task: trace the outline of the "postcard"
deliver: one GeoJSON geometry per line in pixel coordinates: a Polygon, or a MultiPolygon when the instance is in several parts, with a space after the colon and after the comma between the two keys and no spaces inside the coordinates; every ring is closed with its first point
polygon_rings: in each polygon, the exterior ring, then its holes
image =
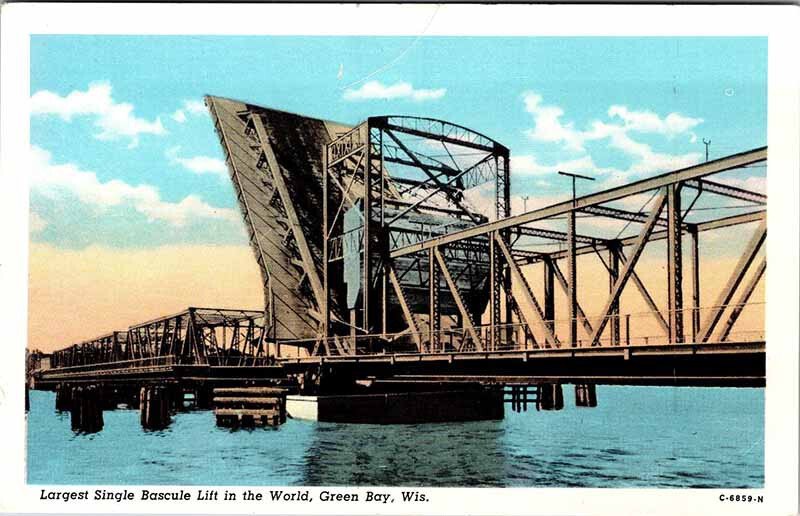
{"type": "Polygon", "coordinates": [[[789,514],[797,511],[798,321],[798,10],[788,6],[65,4],[3,5],[2,28],[2,313],[5,337],[0,396],[4,427],[0,511],[19,513],[385,514],[597,514],[684,513],[789,514]]]}

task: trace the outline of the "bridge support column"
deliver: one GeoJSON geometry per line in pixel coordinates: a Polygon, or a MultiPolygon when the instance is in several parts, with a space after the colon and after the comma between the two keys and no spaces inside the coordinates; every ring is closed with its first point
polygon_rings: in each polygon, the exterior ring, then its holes
{"type": "Polygon", "coordinates": [[[170,384],[165,387],[166,396],[169,409],[170,412],[175,412],[183,408],[183,393],[181,388],[176,384],[170,384]]]}
{"type": "Polygon", "coordinates": [[[575,384],[575,402],[577,407],[596,407],[597,405],[596,386],[593,384],[575,384]]]}
{"type": "Polygon", "coordinates": [[[212,390],[204,386],[196,388],[194,393],[195,399],[195,408],[204,410],[212,408],[212,401],[213,397],[212,390]]]}
{"type": "Polygon", "coordinates": [[[563,409],[563,392],[561,384],[539,384],[537,387],[537,410],[559,410],[563,409]]]}
{"type": "Polygon", "coordinates": [[[72,404],[72,387],[67,384],[58,384],[55,390],[56,394],[55,407],[56,411],[67,411],[71,410],[72,404]]]}
{"type": "Polygon", "coordinates": [[[140,405],[140,401],[139,397],[140,393],[140,389],[133,387],[127,387],[122,390],[122,402],[126,405],[128,409],[137,409],[140,405]]]}
{"type": "Polygon", "coordinates": [[[141,425],[147,429],[161,429],[167,427],[171,420],[169,409],[170,409],[168,390],[163,386],[147,386],[140,389],[140,417],[141,425]]]}
{"type": "MultiPolygon", "coordinates": [[[[567,219],[568,223],[567,232],[567,287],[569,330],[569,342],[571,347],[578,347],[577,320],[577,279],[576,246],[575,234],[576,228],[576,212],[573,210],[568,213],[567,219]]],[[[588,345],[592,345],[591,341],[588,345]]]]}
{"type": "MultiPolygon", "coordinates": [[[[610,313],[611,319],[609,323],[610,333],[610,346],[620,346],[620,302],[618,297],[610,307],[610,313]]],[[[613,294],[614,287],[619,277],[619,266],[620,262],[618,245],[615,245],[609,248],[609,294],[613,294]]]]}
{"type": "Polygon", "coordinates": [[[123,387],[114,387],[106,385],[98,385],[100,403],[103,410],[113,410],[117,408],[119,404],[124,403],[129,406],[129,400],[123,387]]]}
{"type": "Polygon", "coordinates": [[[544,324],[554,336],[555,334],[555,275],[554,264],[549,257],[543,262],[544,266],[544,324]]]}
{"type": "Polygon", "coordinates": [[[682,241],[680,184],[673,184],[668,187],[668,301],[669,333],[669,342],[673,344],[684,342],[683,319],[682,264],[682,241]]]}
{"type": "Polygon", "coordinates": [[[74,387],[71,394],[71,426],[73,430],[85,433],[93,433],[98,432],[102,429],[104,424],[103,417],[103,412],[101,403],[100,388],[95,385],[74,387]]]}

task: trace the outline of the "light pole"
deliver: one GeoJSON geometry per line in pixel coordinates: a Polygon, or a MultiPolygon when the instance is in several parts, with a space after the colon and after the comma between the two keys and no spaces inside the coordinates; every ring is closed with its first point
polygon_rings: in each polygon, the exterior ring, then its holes
{"type": "Polygon", "coordinates": [[[595,180],[595,178],[583,175],[561,171],[558,171],[558,174],[571,177],[572,179],[572,195],[573,207],[575,207],[576,193],[576,178],[593,181],[595,180]]]}
{"type": "Polygon", "coordinates": [[[711,143],[711,139],[707,140],[703,137],[702,141],[705,146],[705,161],[707,162],[709,159],[709,147],[711,143]]]}
{"type": "Polygon", "coordinates": [[[567,237],[568,254],[567,259],[567,296],[569,304],[569,340],[572,347],[578,347],[577,332],[577,277],[576,254],[576,179],[579,178],[594,181],[594,178],[587,176],[566,172],[558,171],[558,174],[572,177],[572,209],[568,212],[567,237]]]}

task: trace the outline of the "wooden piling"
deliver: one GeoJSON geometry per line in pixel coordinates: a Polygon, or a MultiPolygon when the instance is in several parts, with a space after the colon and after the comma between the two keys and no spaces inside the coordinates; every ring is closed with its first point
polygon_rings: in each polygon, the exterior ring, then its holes
{"type": "Polygon", "coordinates": [[[212,408],[212,399],[213,397],[211,389],[203,386],[198,388],[194,390],[195,402],[195,408],[204,410],[212,408]]]}
{"type": "Polygon", "coordinates": [[[594,384],[575,384],[575,399],[577,407],[597,407],[596,387],[594,384]]]}
{"type": "Polygon", "coordinates": [[[63,411],[70,411],[72,407],[72,387],[67,384],[58,384],[55,391],[56,393],[55,409],[60,412],[63,411]]]}
{"type": "Polygon", "coordinates": [[[98,432],[104,427],[103,412],[100,397],[100,390],[98,386],[94,385],[82,386],[72,388],[70,397],[71,401],[71,426],[73,431],[85,433],[93,433],[98,432]]]}
{"type": "Polygon", "coordinates": [[[537,400],[536,402],[537,410],[559,410],[563,409],[563,393],[561,384],[539,384],[537,387],[537,400]]]}
{"type": "Polygon", "coordinates": [[[146,386],[141,388],[140,393],[140,421],[143,428],[148,429],[163,429],[171,423],[169,394],[168,389],[163,386],[146,386]]]}

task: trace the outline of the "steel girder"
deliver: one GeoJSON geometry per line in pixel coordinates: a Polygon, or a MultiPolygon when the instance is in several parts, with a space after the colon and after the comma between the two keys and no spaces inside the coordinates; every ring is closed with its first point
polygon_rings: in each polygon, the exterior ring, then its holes
{"type": "Polygon", "coordinates": [[[392,251],[390,256],[398,257],[441,245],[481,235],[487,235],[492,232],[515,227],[528,223],[568,214],[569,212],[603,204],[630,196],[650,191],[674,184],[741,167],[762,161],[767,158],[767,147],[745,152],[641,180],[600,192],[577,198],[574,203],[570,200],[519,215],[481,225],[392,251]]]}

